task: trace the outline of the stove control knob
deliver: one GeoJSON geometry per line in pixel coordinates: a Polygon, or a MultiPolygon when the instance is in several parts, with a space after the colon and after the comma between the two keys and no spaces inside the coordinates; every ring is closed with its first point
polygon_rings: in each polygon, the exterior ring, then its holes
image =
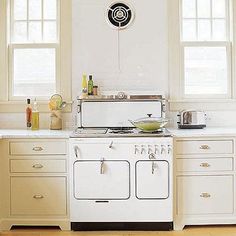
{"type": "Polygon", "coordinates": [[[152,153],[150,154],[149,155],[149,159],[152,160],[156,159],[155,155],[156,154],[152,153]]]}
{"type": "Polygon", "coordinates": [[[165,150],[165,146],[163,145],[161,145],[161,154],[165,154],[163,153],[167,150],[165,150]]]}
{"type": "Polygon", "coordinates": [[[135,145],[134,155],[135,154],[136,156],[139,152],[139,150],[138,145],[135,145]]]}
{"type": "Polygon", "coordinates": [[[144,154],[146,150],[145,151],[145,146],[144,145],[140,146],[142,147],[141,150],[141,154],[144,154]]]}
{"type": "Polygon", "coordinates": [[[150,145],[148,145],[148,154],[149,154],[153,153],[152,148],[152,146],[150,145]]]}
{"type": "Polygon", "coordinates": [[[172,152],[172,146],[170,145],[168,145],[168,154],[171,154],[172,152]]]}
{"type": "Polygon", "coordinates": [[[157,154],[161,153],[160,152],[159,147],[158,145],[155,145],[155,149],[154,153],[157,154]]]}

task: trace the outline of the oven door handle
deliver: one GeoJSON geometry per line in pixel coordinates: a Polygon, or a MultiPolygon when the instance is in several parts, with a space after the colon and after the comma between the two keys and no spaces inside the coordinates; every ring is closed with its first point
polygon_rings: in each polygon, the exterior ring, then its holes
{"type": "Polygon", "coordinates": [[[79,158],[79,147],[78,146],[74,146],[74,151],[76,158],[79,158]]]}
{"type": "Polygon", "coordinates": [[[104,163],[105,159],[104,158],[101,160],[100,167],[100,173],[101,175],[105,174],[105,168],[104,163]]]}

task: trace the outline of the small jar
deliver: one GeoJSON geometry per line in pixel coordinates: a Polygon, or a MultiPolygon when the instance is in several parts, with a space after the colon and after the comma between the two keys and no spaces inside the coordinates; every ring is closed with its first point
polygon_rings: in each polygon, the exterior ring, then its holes
{"type": "Polygon", "coordinates": [[[93,95],[96,96],[98,95],[98,86],[93,86],[93,95]]]}
{"type": "Polygon", "coordinates": [[[60,110],[53,110],[51,113],[51,118],[50,129],[53,130],[62,130],[62,111],[60,110]]]}

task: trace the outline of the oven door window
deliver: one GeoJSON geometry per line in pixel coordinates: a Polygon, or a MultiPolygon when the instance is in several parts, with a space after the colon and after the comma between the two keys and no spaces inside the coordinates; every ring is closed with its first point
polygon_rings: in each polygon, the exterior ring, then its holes
{"type": "Polygon", "coordinates": [[[166,161],[149,160],[147,161],[138,161],[136,164],[136,197],[139,199],[151,199],[167,199],[169,196],[169,163],[166,161]]]}

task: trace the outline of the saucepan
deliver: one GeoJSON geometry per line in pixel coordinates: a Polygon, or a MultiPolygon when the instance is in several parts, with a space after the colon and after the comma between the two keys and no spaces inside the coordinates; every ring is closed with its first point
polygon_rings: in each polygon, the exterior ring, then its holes
{"type": "Polygon", "coordinates": [[[141,130],[143,132],[154,132],[159,130],[163,128],[167,125],[168,121],[168,119],[156,117],[152,117],[152,114],[147,114],[147,117],[135,120],[134,121],[130,120],[128,121],[137,128],[141,130]]]}

